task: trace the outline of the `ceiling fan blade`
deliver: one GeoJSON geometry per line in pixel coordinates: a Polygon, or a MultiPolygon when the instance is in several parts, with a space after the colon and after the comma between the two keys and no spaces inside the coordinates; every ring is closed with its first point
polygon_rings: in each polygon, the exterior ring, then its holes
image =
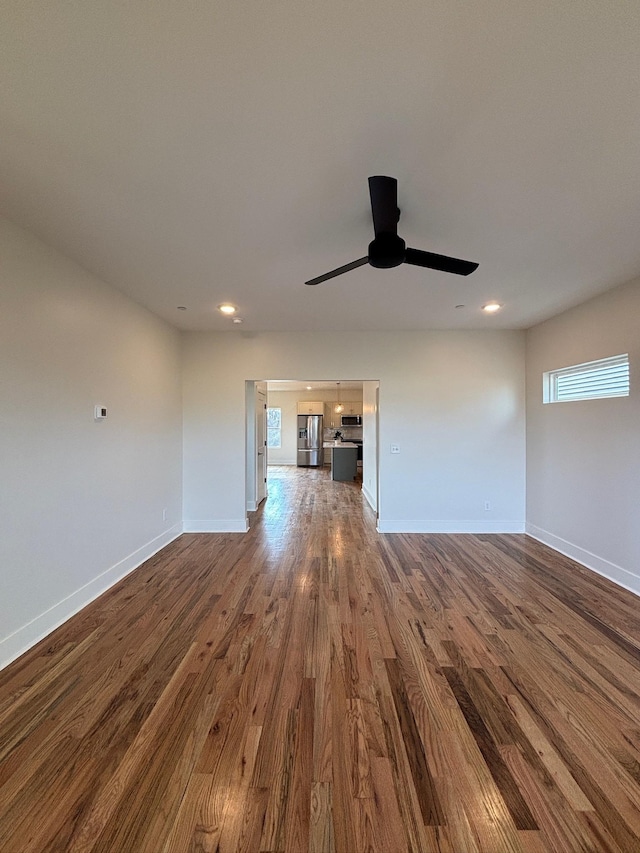
{"type": "Polygon", "coordinates": [[[383,176],[373,176],[368,178],[375,236],[377,239],[382,233],[397,235],[397,228],[399,216],[397,201],[397,180],[391,177],[383,176]]]}
{"type": "Polygon", "coordinates": [[[407,248],[405,258],[406,263],[422,267],[465,276],[473,272],[478,268],[479,264],[459,259],[415,249],[407,248]]]}
{"type": "Polygon", "coordinates": [[[346,265],[340,267],[304,283],[307,285],[317,285],[327,280],[352,270],[368,263],[368,256],[363,257],[346,265]]]}

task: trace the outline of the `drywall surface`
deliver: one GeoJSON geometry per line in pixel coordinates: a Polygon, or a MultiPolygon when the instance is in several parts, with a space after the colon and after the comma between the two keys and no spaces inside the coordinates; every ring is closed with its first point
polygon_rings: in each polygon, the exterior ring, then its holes
{"type": "Polygon", "coordinates": [[[377,382],[370,381],[363,383],[363,450],[362,489],[365,497],[373,510],[377,510],[377,489],[378,445],[378,432],[377,425],[378,407],[377,403],[379,386],[377,382]]]}
{"type": "Polygon", "coordinates": [[[640,528],[638,524],[638,509],[640,505],[640,394],[638,388],[638,372],[640,364],[640,280],[616,288],[527,331],[527,531],[572,557],[640,593],[640,528]],[[542,404],[542,372],[628,352],[630,359],[630,397],[542,404]]]}
{"type": "Polygon", "coordinates": [[[0,515],[2,522],[0,548],[0,664],[9,661],[181,532],[181,411],[179,334],[164,322],[7,221],[0,221],[0,455],[0,515]],[[107,406],[107,419],[94,421],[94,405],[107,406]]]}
{"type": "Polygon", "coordinates": [[[360,332],[350,335],[349,364],[345,369],[341,334],[222,332],[218,333],[185,333],[183,343],[184,460],[184,510],[185,530],[245,530],[245,381],[257,378],[320,380],[324,378],[379,380],[379,530],[384,531],[508,532],[524,530],[525,459],[524,396],[524,332],[360,332]],[[391,444],[397,444],[401,452],[390,454],[391,444]]]}

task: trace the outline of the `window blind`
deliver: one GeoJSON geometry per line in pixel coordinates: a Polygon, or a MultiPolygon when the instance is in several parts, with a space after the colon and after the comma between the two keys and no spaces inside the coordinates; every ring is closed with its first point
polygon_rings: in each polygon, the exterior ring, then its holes
{"type": "Polygon", "coordinates": [[[628,353],[599,360],[550,371],[544,374],[544,388],[543,399],[545,403],[612,397],[628,396],[630,387],[629,376],[629,362],[628,353]]]}

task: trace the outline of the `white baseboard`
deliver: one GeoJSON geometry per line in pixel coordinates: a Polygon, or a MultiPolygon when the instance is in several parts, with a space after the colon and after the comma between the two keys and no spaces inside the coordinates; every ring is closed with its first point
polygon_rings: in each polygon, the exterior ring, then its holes
{"type": "Polygon", "coordinates": [[[249,529],[248,523],[246,517],[241,519],[214,519],[188,520],[184,521],[183,532],[188,533],[246,533],[249,529]]]}
{"type": "MultiPolygon", "coordinates": [[[[265,501],[268,496],[268,494],[259,501],[252,500],[247,502],[246,509],[247,512],[253,512],[257,511],[261,504],[265,501]]],[[[233,532],[238,532],[236,531],[230,531],[233,532]]]]}
{"type": "Polygon", "coordinates": [[[375,511],[377,510],[376,499],[363,484],[362,487],[362,491],[364,496],[371,508],[375,511]]]}
{"type": "Polygon", "coordinates": [[[6,666],[44,638],[121,579],[127,575],[172,541],[182,534],[182,524],[177,524],[141,547],[128,556],[100,574],[74,592],[39,615],[0,641],[0,670],[6,666]]]}
{"type": "Polygon", "coordinates": [[[525,533],[525,522],[501,521],[488,522],[484,521],[406,520],[387,520],[379,519],[377,529],[379,533],[435,533],[458,534],[469,533],[473,534],[490,533],[525,533]]]}
{"type": "Polygon", "coordinates": [[[640,596],[640,576],[599,556],[592,553],[587,550],[530,523],[526,523],[526,531],[528,535],[579,563],[589,569],[607,578],[622,587],[640,596]]]}

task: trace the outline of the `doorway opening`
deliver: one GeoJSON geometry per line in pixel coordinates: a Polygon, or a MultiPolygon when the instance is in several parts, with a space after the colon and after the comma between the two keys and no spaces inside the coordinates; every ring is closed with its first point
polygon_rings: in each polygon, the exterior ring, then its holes
{"type": "Polygon", "coordinates": [[[269,494],[269,471],[281,466],[299,467],[300,472],[313,470],[334,473],[330,468],[332,451],[326,445],[337,440],[357,447],[357,479],[361,481],[362,494],[377,516],[380,502],[379,469],[379,380],[357,380],[340,378],[324,380],[306,380],[258,379],[246,381],[246,511],[255,511],[269,494]],[[310,432],[317,431],[314,447],[303,451],[298,419],[302,414],[315,415],[310,432]]]}

